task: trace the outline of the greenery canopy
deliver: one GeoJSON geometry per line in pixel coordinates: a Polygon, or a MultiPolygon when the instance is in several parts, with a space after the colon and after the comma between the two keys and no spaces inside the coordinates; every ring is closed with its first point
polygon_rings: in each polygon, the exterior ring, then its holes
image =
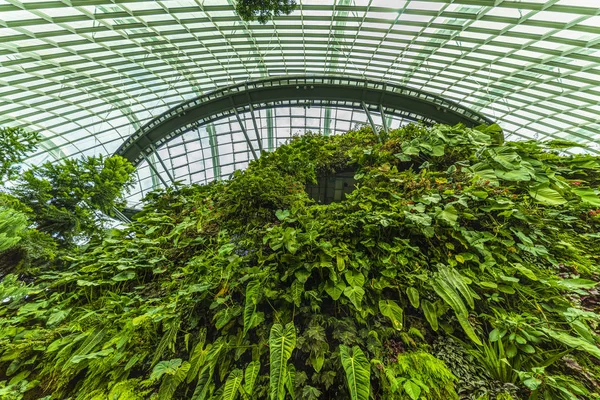
{"type": "Polygon", "coordinates": [[[266,24],[272,17],[284,14],[287,15],[294,11],[297,5],[295,0],[236,0],[236,11],[243,21],[252,21],[256,20],[262,24],[266,24]]]}
{"type": "Polygon", "coordinates": [[[600,368],[598,294],[600,243],[599,159],[589,155],[563,155],[570,143],[501,143],[496,126],[473,129],[440,125],[428,128],[412,125],[380,135],[366,128],[331,137],[307,134],[256,161],[228,181],[152,193],[132,224],[60,253],[54,262],[19,275],[7,275],[0,284],[0,396],[11,399],[321,399],[598,399],[600,368]],[[305,186],[323,176],[354,169],[358,187],[341,202],[319,205],[305,193],[305,186]]]}

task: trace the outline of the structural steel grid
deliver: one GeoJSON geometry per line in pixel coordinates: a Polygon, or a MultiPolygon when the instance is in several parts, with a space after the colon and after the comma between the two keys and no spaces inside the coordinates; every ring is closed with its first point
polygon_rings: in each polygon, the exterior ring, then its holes
{"type": "Polygon", "coordinates": [[[228,177],[234,170],[245,168],[251,160],[307,130],[336,134],[360,124],[378,125],[378,129],[390,129],[410,121],[479,123],[498,122],[509,140],[542,140],[556,138],[580,142],[582,151],[600,153],[600,2],[589,0],[299,0],[295,12],[263,23],[241,21],[231,0],[183,0],[161,1],[117,0],[0,0],[0,126],[19,126],[42,133],[43,143],[27,162],[32,165],[68,157],[121,153],[137,165],[138,184],[131,194],[132,207],[150,190],[177,181],[202,183],[228,177]]]}

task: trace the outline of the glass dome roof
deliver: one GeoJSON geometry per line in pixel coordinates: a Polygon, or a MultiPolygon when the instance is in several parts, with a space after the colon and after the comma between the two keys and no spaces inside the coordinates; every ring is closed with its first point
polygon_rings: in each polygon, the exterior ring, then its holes
{"type": "MultiPolygon", "coordinates": [[[[386,81],[429,92],[459,103],[500,123],[508,139],[568,139],[590,147],[587,151],[600,152],[600,3],[596,0],[298,0],[297,9],[291,15],[278,17],[264,25],[241,21],[231,0],[184,0],[162,1],[117,0],[0,0],[0,125],[19,126],[41,131],[44,139],[39,151],[30,158],[29,164],[83,155],[112,154],[130,135],[153,118],[184,101],[228,85],[280,75],[335,75],[386,81]]],[[[157,153],[173,178],[199,182],[226,176],[228,169],[245,167],[250,149],[239,137],[238,120],[225,119],[163,145],[157,153]],[[222,157],[220,174],[215,175],[214,156],[222,157]],[[219,152],[220,140],[227,142],[231,149],[219,152]]],[[[274,127],[285,138],[291,131],[323,128],[323,123],[307,123],[332,113],[341,121],[361,121],[360,112],[322,108],[317,117],[291,108],[260,112],[260,125],[274,127]]],[[[140,181],[134,197],[162,183],[140,164],[140,181]]]]}
{"type": "MultiPolygon", "coordinates": [[[[169,180],[204,184],[216,179],[226,178],[236,170],[245,169],[253,158],[251,154],[237,118],[232,116],[201,127],[197,130],[186,133],[166,143],[139,165],[137,170],[138,180],[128,199],[131,207],[137,207],[145,194],[160,185],[170,184],[169,180]]],[[[367,116],[363,111],[333,107],[283,107],[255,111],[254,119],[259,132],[258,137],[262,138],[262,146],[265,151],[270,151],[287,142],[295,135],[299,135],[309,131],[332,135],[346,132],[351,129],[369,124],[367,116]]],[[[254,131],[254,122],[250,112],[239,114],[242,122],[248,131],[248,135],[253,138],[257,136],[254,131]]],[[[413,121],[388,115],[386,125],[391,129],[397,128],[413,121]]],[[[381,116],[373,113],[374,124],[382,125],[381,116]]],[[[251,140],[256,148],[256,140],[251,140]]]]}

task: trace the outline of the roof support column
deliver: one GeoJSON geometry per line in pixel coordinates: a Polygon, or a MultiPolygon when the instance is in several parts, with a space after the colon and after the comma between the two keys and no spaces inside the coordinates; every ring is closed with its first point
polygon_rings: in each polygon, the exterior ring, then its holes
{"type": "MultiPolygon", "coordinates": [[[[364,101],[361,102],[363,110],[366,114],[373,131],[374,134],[377,134],[377,130],[372,117],[364,101]]],[[[381,141],[381,139],[378,134],[378,141],[382,142],[381,141]]]]}
{"type": "MultiPolygon", "coordinates": [[[[211,123],[206,126],[206,130],[209,138],[209,143],[210,147],[212,164],[213,174],[214,179],[216,180],[220,179],[221,175],[220,166],[218,146],[218,143],[216,135],[216,130],[214,125],[215,124],[211,123]]],[[[201,141],[199,127],[197,131],[200,140],[201,141]]]]}
{"type": "Polygon", "coordinates": [[[274,118],[273,109],[269,108],[266,110],[267,122],[267,140],[268,150],[272,152],[275,148],[274,141],[274,125],[275,123],[274,118]]]}
{"type": "Polygon", "coordinates": [[[389,133],[388,122],[387,124],[386,118],[382,104],[379,104],[379,108],[380,114],[382,121],[383,129],[386,140],[387,140],[389,133]]]}
{"type": "Polygon", "coordinates": [[[170,173],[161,157],[160,156],[156,148],[152,143],[151,146],[151,147],[158,160],[168,177],[172,184],[175,184],[175,181],[173,177],[170,173]]]}
{"type": "Polygon", "coordinates": [[[254,148],[252,145],[250,140],[246,129],[244,124],[243,123],[235,106],[234,105],[233,109],[241,129],[244,135],[248,145],[255,160],[258,159],[254,148]]]}
{"type": "Polygon", "coordinates": [[[255,130],[256,137],[258,142],[259,150],[261,152],[263,151],[262,140],[259,134],[259,132],[257,124],[251,97],[249,93],[247,93],[248,101],[249,106],[252,118],[253,125],[255,130]]]}
{"type": "Polygon", "coordinates": [[[326,106],[325,110],[324,123],[324,135],[328,137],[331,131],[330,127],[331,123],[331,114],[332,110],[331,110],[330,106],[326,106]]]}
{"type": "Polygon", "coordinates": [[[162,176],[160,174],[156,168],[151,160],[149,159],[144,150],[141,150],[141,154],[144,159],[148,164],[150,168],[159,179],[165,187],[169,187],[169,186],[162,176]]]}
{"type": "Polygon", "coordinates": [[[113,206],[112,209],[116,218],[119,220],[124,223],[131,223],[131,220],[120,211],[120,210],[113,206]]]}

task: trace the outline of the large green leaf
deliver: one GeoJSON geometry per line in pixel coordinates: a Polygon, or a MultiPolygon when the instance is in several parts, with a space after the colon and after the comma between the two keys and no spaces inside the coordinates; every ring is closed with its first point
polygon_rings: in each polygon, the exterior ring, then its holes
{"type": "Polygon", "coordinates": [[[503,145],[502,147],[493,148],[489,148],[488,152],[492,159],[503,168],[507,170],[512,170],[516,169],[520,167],[521,157],[512,149],[503,145]]]}
{"type": "Polygon", "coordinates": [[[561,279],[556,281],[556,285],[564,289],[570,290],[585,289],[592,289],[600,283],[595,281],[586,279],[578,278],[573,279],[561,279]]]}
{"type": "Polygon", "coordinates": [[[499,170],[495,170],[496,176],[501,179],[509,181],[531,181],[531,176],[529,172],[526,168],[521,168],[514,170],[507,171],[499,170]]]}
{"type": "Polygon", "coordinates": [[[403,324],[403,310],[397,303],[392,300],[383,300],[379,302],[379,309],[382,314],[390,319],[394,328],[397,330],[402,330],[403,324]]]}
{"type": "Polygon", "coordinates": [[[411,304],[414,308],[419,308],[419,303],[420,303],[418,290],[413,287],[408,287],[406,290],[407,296],[411,304]]]}
{"type": "Polygon", "coordinates": [[[340,279],[338,282],[333,282],[329,280],[325,283],[324,289],[326,292],[332,299],[337,301],[343,293],[346,286],[345,282],[340,279]]]}
{"type": "Polygon", "coordinates": [[[189,360],[191,366],[189,372],[188,371],[187,383],[191,383],[198,375],[200,370],[203,366],[210,347],[205,347],[206,334],[207,332],[206,328],[202,328],[199,332],[198,337],[198,341],[195,345],[189,360]]]}
{"type": "Polygon", "coordinates": [[[243,335],[245,336],[249,329],[254,325],[256,318],[256,310],[260,293],[260,281],[249,281],[246,287],[245,305],[244,307],[243,318],[244,324],[243,335]]]}
{"type": "Polygon", "coordinates": [[[158,394],[158,398],[162,400],[170,400],[173,396],[178,387],[185,379],[187,375],[190,368],[190,364],[186,361],[181,364],[174,372],[170,371],[166,371],[161,384],[158,394]]]}
{"type": "Polygon", "coordinates": [[[222,400],[236,400],[241,384],[243,377],[243,372],[239,369],[235,369],[231,371],[225,384],[222,400]]]}
{"type": "Polygon", "coordinates": [[[114,352],[114,348],[109,348],[96,352],[90,353],[83,355],[73,356],[71,360],[72,364],[77,364],[83,361],[88,360],[104,357],[108,356],[114,352]]]}
{"type": "Polygon", "coordinates": [[[588,353],[595,357],[600,359],[600,349],[597,345],[589,343],[589,342],[581,338],[571,336],[566,333],[556,331],[552,329],[546,328],[540,328],[542,331],[552,338],[565,345],[569,347],[575,348],[588,353]]]}
{"type": "Polygon", "coordinates": [[[289,364],[287,367],[286,372],[285,386],[287,390],[287,392],[290,396],[291,400],[295,400],[296,396],[295,397],[296,377],[296,372],[295,368],[293,364],[289,364]]]}
{"type": "Polygon", "coordinates": [[[357,346],[350,348],[340,344],[340,354],[342,365],[345,371],[351,400],[369,400],[370,386],[370,364],[361,349],[357,346]]]}
{"type": "Polygon", "coordinates": [[[205,358],[205,363],[199,374],[197,385],[191,400],[205,400],[210,394],[212,388],[211,383],[215,368],[223,352],[227,345],[223,337],[218,337],[210,347],[207,346],[208,352],[205,358]]]}
{"type": "MultiPolygon", "coordinates": [[[[102,342],[106,334],[105,329],[91,329],[87,335],[86,339],[72,355],[71,361],[77,357],[83,356],[92,353],[95,348],[102,342]]],[[[69,367],[69,363],[65,363],[61,366],[63,370],[67,370],[69,367]]]]}
{"type": "Polygon", "coordinates": [[[344,275],[348,283],[348,285],[353,286],[360,286],[360,287],[364,286],[365,280],[364,274],[360,273],[362,272],[349,270],[350,271],[346,271],[344,275]]]}
{"type": "Polygon", "coordinates": [[[287,372],[287,362],[290,358],[296,344],[296,331],[293,323],[289,322],[284,328],[281,324],[274,324],[271,329],[269,338],[270,358],[270,400],[283,400],[285,396],[285,392],[284,388],[287,372]]]}
{"type": "Polygon", "coordinates": [[[436,219],[441,220],[445,222],[450,225],[454,225],[457,223],[458,217],[458,213],[456,209],[453,205],[446,205],[443,210],[439,211],[436,216],[436,219]]]}
{"type": "Polygon", "coordinates": [[[459,323],[467,335],[473,342],[481,346],[482,344],[473,327],[469,321],[467,316],[456,314],[457,318],[459,322],[459,323]]]}
{"type": "Polygon", "coordinates": [[[112,277],[112,280],[117,281],[125,281],[134,279],[136,276],[135,272],[131,271],[124,271],[112,277]]]}
{"type": "Polygon", "coordinates": [[[293,301],[297,308],[298,307],[299,307],[301,303],[302,296],[304,292],[304,285],[301,281],[296,280],[292,283],[291,288],[291,292],[293,301]]]}
{"type": "Polygon", "coordinates": [[[253,392],[255,383],[260,370],[261,365],[259,361],[255,360],[255,361],[250,362],[246,368],[244,375],[245,375],[244,379],[244,383],[243,387],[246,395],[251,396],[253,392]]]}
{"type": "Polygon", "coordinates": [[[412,400],[419,400],[421,392],[421,390],[420,386],[410,380],[408,380],[404,383],[403,387],[405,391],[411,399],[412,400]]]}
{"type": "Polygon", "coordinates": [[[434,278],[431,282],[432,287],[437,294],[457,313],[465,316],[468,315],[468,311],[464,303],[461,298],[455,290],[443,279],[438,278],[434,278]]]}
{"type": "Polygon", "coordinates": [[[548,205],[553,206],[565,204],[567,201],[561,196],[559,192],[551,188],[546,184],[542,184],[534,187],[529,190],[530,196],[539,202],[548,205]]]}
{"type": "Polygon", "coordinates": [[[471,309],[474,309],[474,291],[473,293],[466,282],[471,282],[464,277],[454,268],[440,267],[439,269],[440,275],[450,287],[456,288],[465,300],[471,309]]]}
{"type": "Polygon", "coordinates": [[[435,305],[428,300],[424,298],[421,302],[421,306],[423,310],[426,319],[434,331],[437,331],[438,329],[437,311],[435,305]]]}
{"type": "Polygon", "coordinates": [[[538,280],[538,278],[534,272],[530,269],[521,265],[522,264],[514,264],[515,268],[522,274],[526,277],[531,280],[536,281],[538,280]]]}
{"type": "Polygon", "coordinates": [[[352,303],[357,309],[361,309],[361,303],[364,296],[365,292],[363,288],[359,286],[347,286],[344,290],[344,295],[349,298],[352,303]]]}
{"type": "Polygon", "coordinates": [[[163,324],[165,331],[154,353],[151,363],[151,365],[155,365],[162,357],[166,349],[173,351],[180,325],[181,321],[179,318],[175,318],[170,321],[165,321],[163,324]]]}
{"type": "Polygon", "coordinates": [[[433,279],[432,286],[437,294],[453,309],[461,326],[469,338],[478,345],[482,345],[481,341],[476,334],[468,319],[468,311],[461,298],[451,286],[442,279],[433,279]]]}
{"type": "Polygon", "coordinates": [[[211,381],[214,372],[214,368],[210,365],[206,365],[201,371],[199,375],[197,384],[194,392],[192,396],[191,400],[206,400],[210,396],[211,390],[211,381]]]}
{"type": "Polygon", "coordinates": [[[581,198],[581,201],[589,204],[593,206],[600,206],[600,198],[592,188],[572,188],[572,190],[575,194],[581,198]]]}

